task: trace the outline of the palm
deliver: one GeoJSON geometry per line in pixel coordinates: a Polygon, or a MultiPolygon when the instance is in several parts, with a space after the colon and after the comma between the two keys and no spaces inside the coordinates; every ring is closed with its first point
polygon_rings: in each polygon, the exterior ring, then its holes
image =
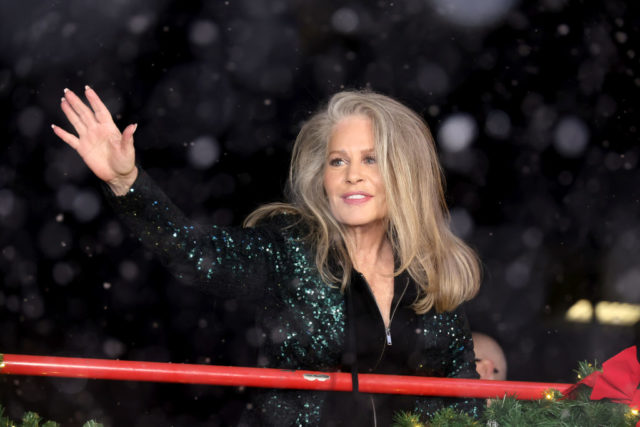
{"type": "Polygon", "coordinates": [[[130,186],[137,175],[137,170],[135,166],[135,151],[133,147],[133,136],[136,126],[131,124],[121,133],[113,121],[111,114],[95,92],[87,87],[85,93],[90,104],[91,108],[83,103],[72,91],[65,90],[65,96],[62,100],[61,107],[66,116],[76,131],[77,136],[70,133],[57,126],[53,126],[55,134],[76,150],[86,164],[94,173],[97,177],[106,182],[114,189],[126,189],[130,186]]]}
{"type": "Polygon", "coordinates": [[[135,167],[135,157],[133,147],[122,144],[122,135],[114,123],[108,124],[101,124],[94,128],[91,133],[80,136],[77,151],[87,165],[94,173],[99,178],[105,181],[111,181],[119,176],[128,174],[135,167]]]}

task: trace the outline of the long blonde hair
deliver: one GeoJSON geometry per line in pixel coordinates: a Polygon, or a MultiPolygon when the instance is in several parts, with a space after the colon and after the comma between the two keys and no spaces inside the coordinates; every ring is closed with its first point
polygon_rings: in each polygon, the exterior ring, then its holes
{"type": "Polygon", "coordinates": [[[323,184],[323,174],[326,163],[328,143],[335,125],[346,117],[357,115],[369,117],[373,127],[377,162],[385,185],[388,210],[387,235],[393,249],[397,267],[393,274],[397,275],[406,270],[418,285],[420,292],[412,308],[420,315],[434,308],[439,312],[452,310],[477,294],[480,281],[480,267],[475,253],[450,231],[449,215],[444,196],[443,178],[433,138],[425,122],[414,112],[400,103],[384,95],[365,91],[345,91],[333,95],[326,106],[310,118],[302,127],[294,143],[286,192],[288,203],[274,203],[261,206],[248,216],[243,225],[253,227],[263,218],[279,213],[295,213],[309,231],[305,237],[315,250],[315,262],[322,278],[328,284],[341,283],[341,291],[345,289],[350,280],[352,260],[345,242],[345,229],[332,216],[323,184]]]}

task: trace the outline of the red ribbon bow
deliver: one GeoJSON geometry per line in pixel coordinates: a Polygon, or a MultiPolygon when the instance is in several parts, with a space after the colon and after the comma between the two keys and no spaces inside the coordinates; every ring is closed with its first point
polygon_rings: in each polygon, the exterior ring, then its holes
{"type": "MultiPolygon", "coordinates": [[[[634,346],[626,349],[603,363],[601,372],[597,371],[593,373],[579,382],[568,391],[573,391],[578,385],[583,384],[592,387],[591,400],[599,400],[604,398],[608,398],[615,402],[625,404],[636,410],[640,409],[640,389],[637,388],[640,384],[640,366],[636,354],[636,347],[634,346]]],[[[635,426],[640,427],[640,420],[635,426]]]]}

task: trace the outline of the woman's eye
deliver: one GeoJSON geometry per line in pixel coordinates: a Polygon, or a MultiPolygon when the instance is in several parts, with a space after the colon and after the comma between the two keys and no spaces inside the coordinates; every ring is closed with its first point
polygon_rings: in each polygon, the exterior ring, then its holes
{"type": "Polygon", "coordinates": [[[340,158],[334,158],[329,160],[329,164],[332,166],[339,166],[343,164],[344,164],[344,160],[340,158]]]}
{"type": "Polygon", "coordinates": [[[376,162],[376,158],[373,156],[367,156],[366,158],[365,156],[364,163],[367,164],[375,164],[376,162]]]}

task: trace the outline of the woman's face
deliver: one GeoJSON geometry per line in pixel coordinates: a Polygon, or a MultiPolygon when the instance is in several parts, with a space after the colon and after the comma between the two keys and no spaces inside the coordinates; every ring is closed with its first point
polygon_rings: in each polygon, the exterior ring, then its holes
{"type": "Polygon", "coordinates": [[[337,221],[347,226],[354,227],[382,224],[387,215],[387,210],[385,190],[382,178],[378,166],[375,153],[373,128],[370,119],[365,116],[357,115],[348,117],[340,121],[334,128],[330,138],[324,174],[324,187],[328,198],[331,211],[337,221]]]}

